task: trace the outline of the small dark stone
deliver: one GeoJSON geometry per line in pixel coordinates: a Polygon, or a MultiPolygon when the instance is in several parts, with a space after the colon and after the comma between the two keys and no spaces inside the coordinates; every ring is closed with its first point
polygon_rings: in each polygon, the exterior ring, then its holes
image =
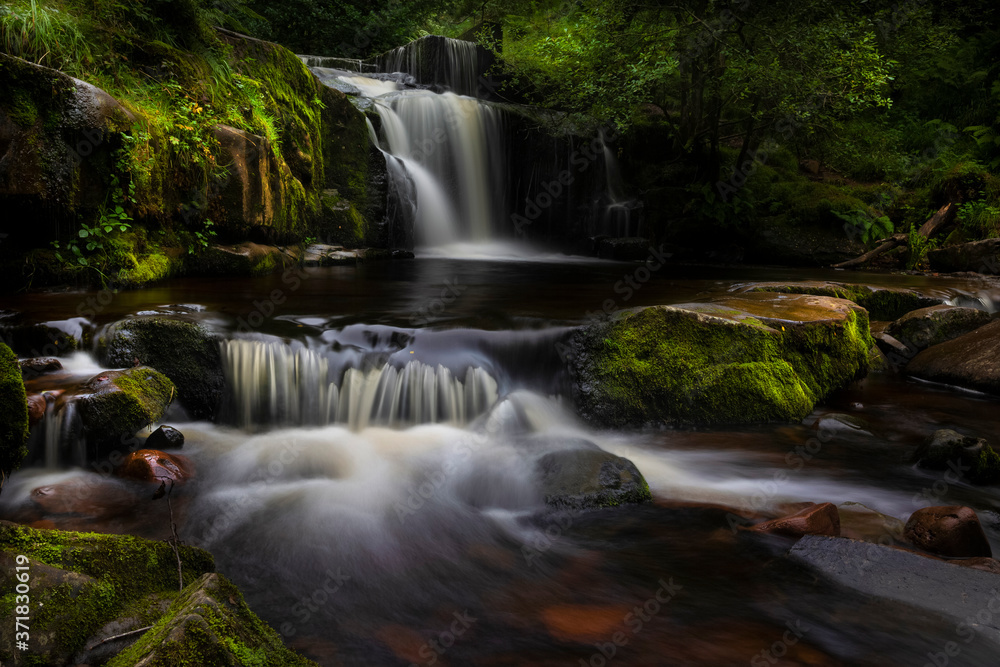
{"type": "Polygon", "coordinates": [[[182,433],[178,430],[171,426],[162,425],[148,437],[143,448],[160,450],[169,449],[178,449],[183,447],[185,439],[182,433]]]}
{"type": "Polygon", "coordinates": [[[595,447],[595,449],[567,449],[546,454],[538,462],[538,470],[541,477],[545,503],[550,506],[578,509],[618,505],[624,503],[639,503],[651,500],[651,494],[644,478],[632,462],[595,447]]]}

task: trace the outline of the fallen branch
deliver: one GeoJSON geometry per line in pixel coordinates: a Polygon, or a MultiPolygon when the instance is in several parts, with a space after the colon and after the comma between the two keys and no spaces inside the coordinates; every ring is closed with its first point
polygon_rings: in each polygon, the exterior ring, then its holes
{"type": "Polygon", "coordinates": [[[105,643],[130,636],[136,634],[142,633],[153,628],[154,626],[143,627],[106,638],[90,646],[85,650],[89,651],[105,643]]]}
{"type": "Polygon", "coordinates": [[[849,268],[866,264],[886,252],[901,245],[907,244],[908,240],[908,236],[904,234],[897,234],[885,240],[878,247],[856,258],[832,265],[832,268],[849,268]]]}

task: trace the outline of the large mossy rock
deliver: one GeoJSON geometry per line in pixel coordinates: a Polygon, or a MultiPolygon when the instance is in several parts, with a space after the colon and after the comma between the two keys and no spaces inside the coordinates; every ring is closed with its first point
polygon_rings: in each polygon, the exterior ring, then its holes
{"type": "Polygon", "coordinates": [[[902,343],[910,350],[917,351],[957,338],[989,323],[991,319],[989,314],[975,308],[939,305],[913,311],[893,322],[886,328],[886,333],[902,343]]]}
{"type": "Polygon", "coordinates": [[[754,283],[740,287],[737,291],[741,293],[752,292],[768,292],[788,294],[808,294],[846,299],[864,307],[872,320],[895,320],[914,310],[942,304],[944,299],[924,295],[914,290],[904,288],[871,286],[863,284],[817,281],[754,283]]]}
{"type": "Polygon", "coordinates": [[[279,635],[255,615],[246,605],[239,590],[222,576],[214,573],[204,575],[185,589],[154,627],[144,634],[141,639],[108,663],[108,667],[175,667],[179,665],[209,665],[221,667],[268,666],[315,666],[314,662],[297,655],[285,647],[279,635]]]}
{"type": "Polygon", "coordinates": [[[651,501],[652,496],[648,484],[634,464],[627,459],[612,454],[595,447],[567,449],[546,454],[537,463],[545,504],[558,508],[585,509],[651,501]]]}
{"type": "Polygon", "coordinates": [[[4,480],[10,473],[18,468],[27,454],[26,442],[28,437],[28,410],[25,389],[23,383],[21,370],[15,354],[4,344],[0,342],[0,489],[4,480]]]}
{"type": "MultiPolygon", "coordinates": [[[[15,663],[14,625],[11,621],[0,628],[0,660],[3,664],[78,665],[74,657],[99,640],[101,629],[117,618],[122,632],[148,625],[162,614],[163,605],[178,595],[177,561],[171,547],[166,543],[125,536],[32,529],[7,522],[0,522],[0,583],[3,593],[3,618],[13,619],[16,600],[14,561],[19,554],[29,558],[30,650],[21,653],[15,663]]],[[[214,569],[214,560],[207,551],[187,546],[179,546],[179,554],[185,579],[189,582],[214,569]]]]}
{"type": "Polygon", "coordinates": [[[609,320],[582,327],[573,334],[570,347],[575,399],[583,417],[595,423],[608,426],[638,426],[650,424],[686,425],[801,421],[819,400],[867,372],[872,341],[867,312],[850,301],[822,296],[753,293],[705,302],[620,311],[609,320]]]}
{"type": "Polygon", "coordinates": [[[1000,395],[1000,321],[994,321],[965,335],[929,348],[921,352],[909,362],[906,368],[907,374],[920,379],[957,386],[993,394],[1000,395]]]}
{"type": "Polygon", "coordinates": [[[97,457],[102,457],[127,440],[138,430],[161,419],[175,394],[174,384],[164,375],[149,367],[137,367],[119,371],[106,371],[88,380],[80,390],[81,396],[76,400],[88,444],[94,446],[97,457]]]}
{"type": "Polygon", "coordinates": [[[213,419],[221,403],[225,384],[218,337],[199,324],[190,321],[153,316],[128,319],[112,325],[105,334],[100,344],[102,364],[118,368],[133,366],[136,360],[164,374],[176,386],[178,399],[193,417],[200,419],[213,419]]]}

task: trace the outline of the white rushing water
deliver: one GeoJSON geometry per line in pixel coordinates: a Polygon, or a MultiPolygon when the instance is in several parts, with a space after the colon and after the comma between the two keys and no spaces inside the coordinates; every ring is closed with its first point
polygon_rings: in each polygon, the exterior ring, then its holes
{"type": "Polygon", "coordinates": [[[378,66],[382,72],[400,72],[414,75],[421,84],[438,84],[457,94],[476,97],[478,64],[477,47],[475,43],[461,40],[436,36],[428,36],[394,49],[379,57],[378,66]]]}
{"type": "Polygon", "coordinates": [[[231,420],[242,428],[257,425],[313,425],[344,424],[356,431],[375,425],[399,428],[420,424],[445,423],[461,426],[489,410],[498,400],[497,381],[481,368],[469,366],[461,377],[457,377],[447,368],[414,360],[397,367],[384,362],[364,369],[346,368],[340,377],[325,355],[302,347],[295,348],[280,342],[249,340],[229,340],[222,344],[224,367],[231,400],[231,420]]]}

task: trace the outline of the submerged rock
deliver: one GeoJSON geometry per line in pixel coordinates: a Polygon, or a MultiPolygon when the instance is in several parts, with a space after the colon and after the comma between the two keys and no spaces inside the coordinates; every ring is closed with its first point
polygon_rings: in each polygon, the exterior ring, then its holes
{"type": "Polygon", "coordinates": [[[957,338],[989,323],[991,319],[988,313],[974,308],[943,305],[939,305],[913,311],[903,316],[889,325],[886,332],[909,349],[917,351],[957,338]]]}
{"type": "Polygon", "coordinates": [[[567,449],[546,454],[538,460],[537,469],[540,476],[545,503],[551,507],[580,509],[620,505],[624,503],[642,503],[652,499],[648,485],[640,472],[632,462],[595,447],[594,449],[567,449]]]}
{"type": "Polygon", "coordinates": [[[189,321],[159,316],[129,318],[112,325],[100,341],[102,363],[117,368],[133,366],[136,360],[166,375],[176,385],[179,402],[197,419],[213,419],[222,401],[225,382],[224,378],[218,337],[199,324],[189,321]]]}
{"type": "Polygon", "coordinates": [[[808,535],[816,535],[839,536],[841,528],[839,514],[836,506],[829,502],[807,507],[791,515],[763,522],[752,527],[753,531],[797,537],[808,535]]]}
{"type": "Polygon", "coordinates": [[[969,507],[957,506],[941,506],[919,509],[911,515],[905,526],[905,536],[908,541],[918,548],[940,556],[953,557],[992,557],[992,551],[975,511],[969,507]]]}
{"type": "Polygon", "coordinates": [[[241,667],[249,664],[315,667],[316,663],[297,655],[285,647],[280,636],[248,608],[239,590],[222,575],[207,572],[187,587],[173,602],[165,614],[139,640],[108,663],[108,667],[175,667],[179,665],[209,665],[221,667],[241,667]]]}
{"type": "Polygon", "coordinates": [[[808,294],[846,299],[854,302],[868,310],[871,320],[895,320],[910,312],[918,309],[943,304],[943,298],[930,297],[906,288],[880,287],[861,284],[817,281],[803,281],[790,283],[770,282],[749,284],[739,288],[737,292],[769,292],[791,294],[808,294]]]}
{"type": "Polygon", "coordinates": [[[866,310],[851,302],[835,298],[795,294],[752,293],[705,302],[620,311],[608,321],[598,322],[576,330],[571,338],[570,349],[575,398],[583,417],[605,426],[640,426],[651,423],[696,424],[787,422],[802,420],[825,395],[866,374],[872,342],[866,310]]]}
{"type": "Polygon", "coordinates": [[[935,470],[954,470],[959,476],[977,484],[994,484],[1000,481],[1000,457],[984,439],[964,436],[952,430],[944,429],[935,432],[917,451],[914,456],[920,467],[935,470]]]}
{"type": "Polygon", "coordinates": [[[29,420],[26,393],[17,359],[11,349],[0,342],[0,489],[6,476],[18,468],[28,452],[26,444],[29,433],[29,420]]]}
{"type": "Polygon", "coordinates": [[[1000,321],[994,321],[967,334],[924,350],[911,360],[906,368],[907,374],[922,379],[1000,395],[1000,321]]]}
{"type": "Polygon", "coordinates": [[[857,540],[886,545],[904,543],[904,522],[894,517],[883,514],[863,504],[854,502],[845,502],[838,506],[841,530],[841,536],[857,540]]]}
{"type": "Polygon", "coordinates": [[[47,407],[47,402],[44,396],[40,394],[29,394],[27,399],[29,422],[29,427],[32,427],[41,421],[45,414],[47,407]]]}
{"type": "Polygon", "coordinates": [[[161,419],[174,395],[174,385],[166,376],[149,367],[137,367],[122,371],[106,371],[90,379],[81,389],[81,395],[78,399],[79,412],[88,441],[97,447],[96,454],[101,457],[142,428],[161,419]]]}

